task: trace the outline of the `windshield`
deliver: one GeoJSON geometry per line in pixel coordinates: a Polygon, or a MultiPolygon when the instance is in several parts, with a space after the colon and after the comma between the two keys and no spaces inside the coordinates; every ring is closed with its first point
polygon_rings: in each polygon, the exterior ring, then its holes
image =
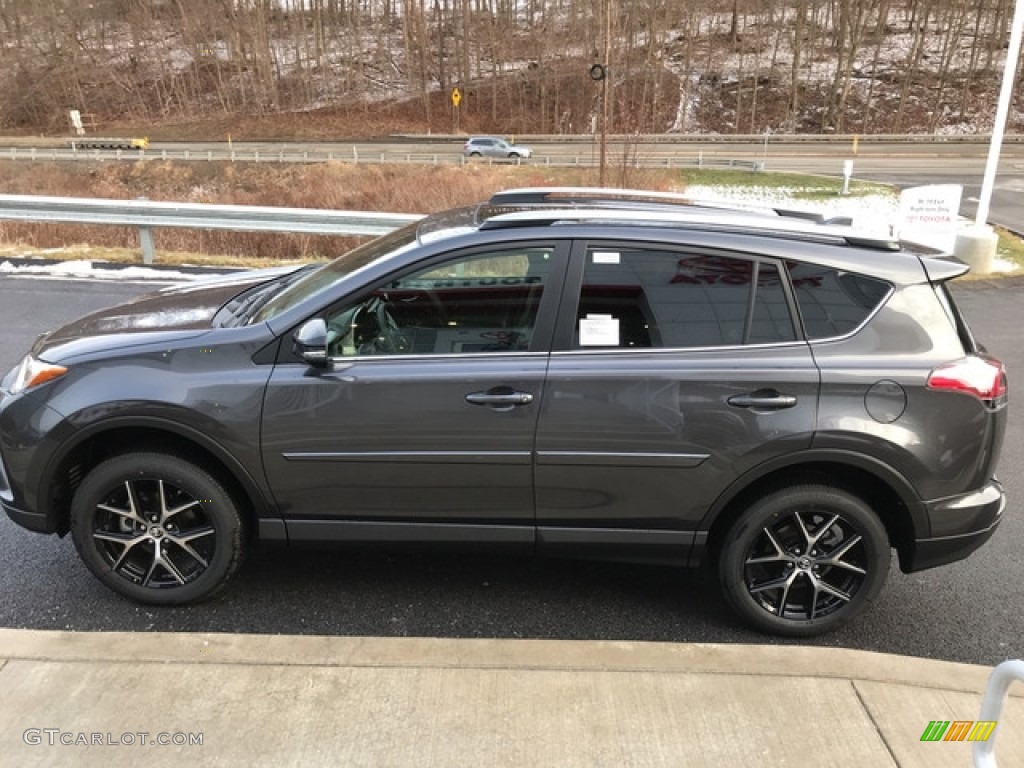
{"type": "Polygon", "coordinates": [[[416,242],[418,223],[414,223],[377,238],[354,249],[304,276],[274,296],[249,318],[250,324],[265,321],[323,291],[354,272],[381,258],[405,249],[416,242]]]}
{"type": "Polygon", "coordinates": [[[429,242],[440,237],[448,237],[466,230],[476,222],[477,207],[473,206],[439,212],[361,245],[314,271],[308,273],[272,297],[249,318],[249,324],[265,321],[325,290],[356,271],[378,260],[395,255],[419,243],[429,242]]]}

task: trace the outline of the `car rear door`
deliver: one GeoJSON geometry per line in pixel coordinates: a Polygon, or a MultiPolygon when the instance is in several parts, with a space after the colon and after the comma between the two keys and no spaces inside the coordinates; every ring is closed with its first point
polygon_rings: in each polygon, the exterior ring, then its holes
{"type": "Polygon", "coordinates": [[[577,242],[565,290],[538,431],[536,468],[538,543],[549,548],[603,547],[605,556],[637,550],[630,555],[681,561],[702,537],[695,532],[712,502],[741,472],[775,456],[810,446],[815,424],[820,379],[807,344],[798,337],[790,293],[780,265],[772,260],[677,246],[648,246],[611,242],[577,242]]]}

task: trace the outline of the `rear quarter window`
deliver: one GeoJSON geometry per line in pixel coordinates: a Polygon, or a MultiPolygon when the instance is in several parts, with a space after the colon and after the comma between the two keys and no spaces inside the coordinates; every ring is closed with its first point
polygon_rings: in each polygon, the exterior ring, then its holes
{"type": "Polygon", "coordinates": [[[891,286],[885,281],[818,265],[791,262],[787,265],[807,338],[812,340],[836,337],[851,333],[861,326],[889,295],[891,286]]]}

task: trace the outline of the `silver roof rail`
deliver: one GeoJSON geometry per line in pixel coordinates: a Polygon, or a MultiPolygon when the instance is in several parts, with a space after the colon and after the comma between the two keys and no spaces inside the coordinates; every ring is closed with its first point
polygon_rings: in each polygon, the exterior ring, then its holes
{"type": "Polygon", "coordinates": [[[616,207],[640,210],[664,207],[693,208],[791,218],[812,221],[819,224],[828,222],[820,213],[763,205],[700,200],[681,193],[630,189],[598,187],[534,187],[507,190],[496,193],[487,201],[489,205],[497,207],[554,206],[565,208],[577,206],[598,207],[616,207]]]}
{"type": "Polygon", "coordinates": [[[627,206],[623,208],[560,208],[546,207],[502,213],[496,210],[481,222],[480,228],[488,230],[532,226],[549,226],[561,224],[603,224],[678,227],[699,230],[725,230],[740,234],[751,233],[784,237],[825,238],[851,245],[895,252],[901,248],[899,240],[889,237],[881,237],[851,229],[847,226],[828,222],[816,223],[808,220],[776,218],[740,211],[731,210],[710,212],[706,209],[685,208],[668,210],[638,210],[627,206]]]}

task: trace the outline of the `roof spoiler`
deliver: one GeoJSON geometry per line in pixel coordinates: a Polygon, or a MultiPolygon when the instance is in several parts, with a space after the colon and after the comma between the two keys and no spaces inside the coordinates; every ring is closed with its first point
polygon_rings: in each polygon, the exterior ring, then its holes
{"type": "Polygon", "coordinates": [[[941,283],[962,276],[970,270],[970,266],[953,257],[945,258],[926,256],[919,256],[920,260],[930,281],[934,283],[941,283]]]}

